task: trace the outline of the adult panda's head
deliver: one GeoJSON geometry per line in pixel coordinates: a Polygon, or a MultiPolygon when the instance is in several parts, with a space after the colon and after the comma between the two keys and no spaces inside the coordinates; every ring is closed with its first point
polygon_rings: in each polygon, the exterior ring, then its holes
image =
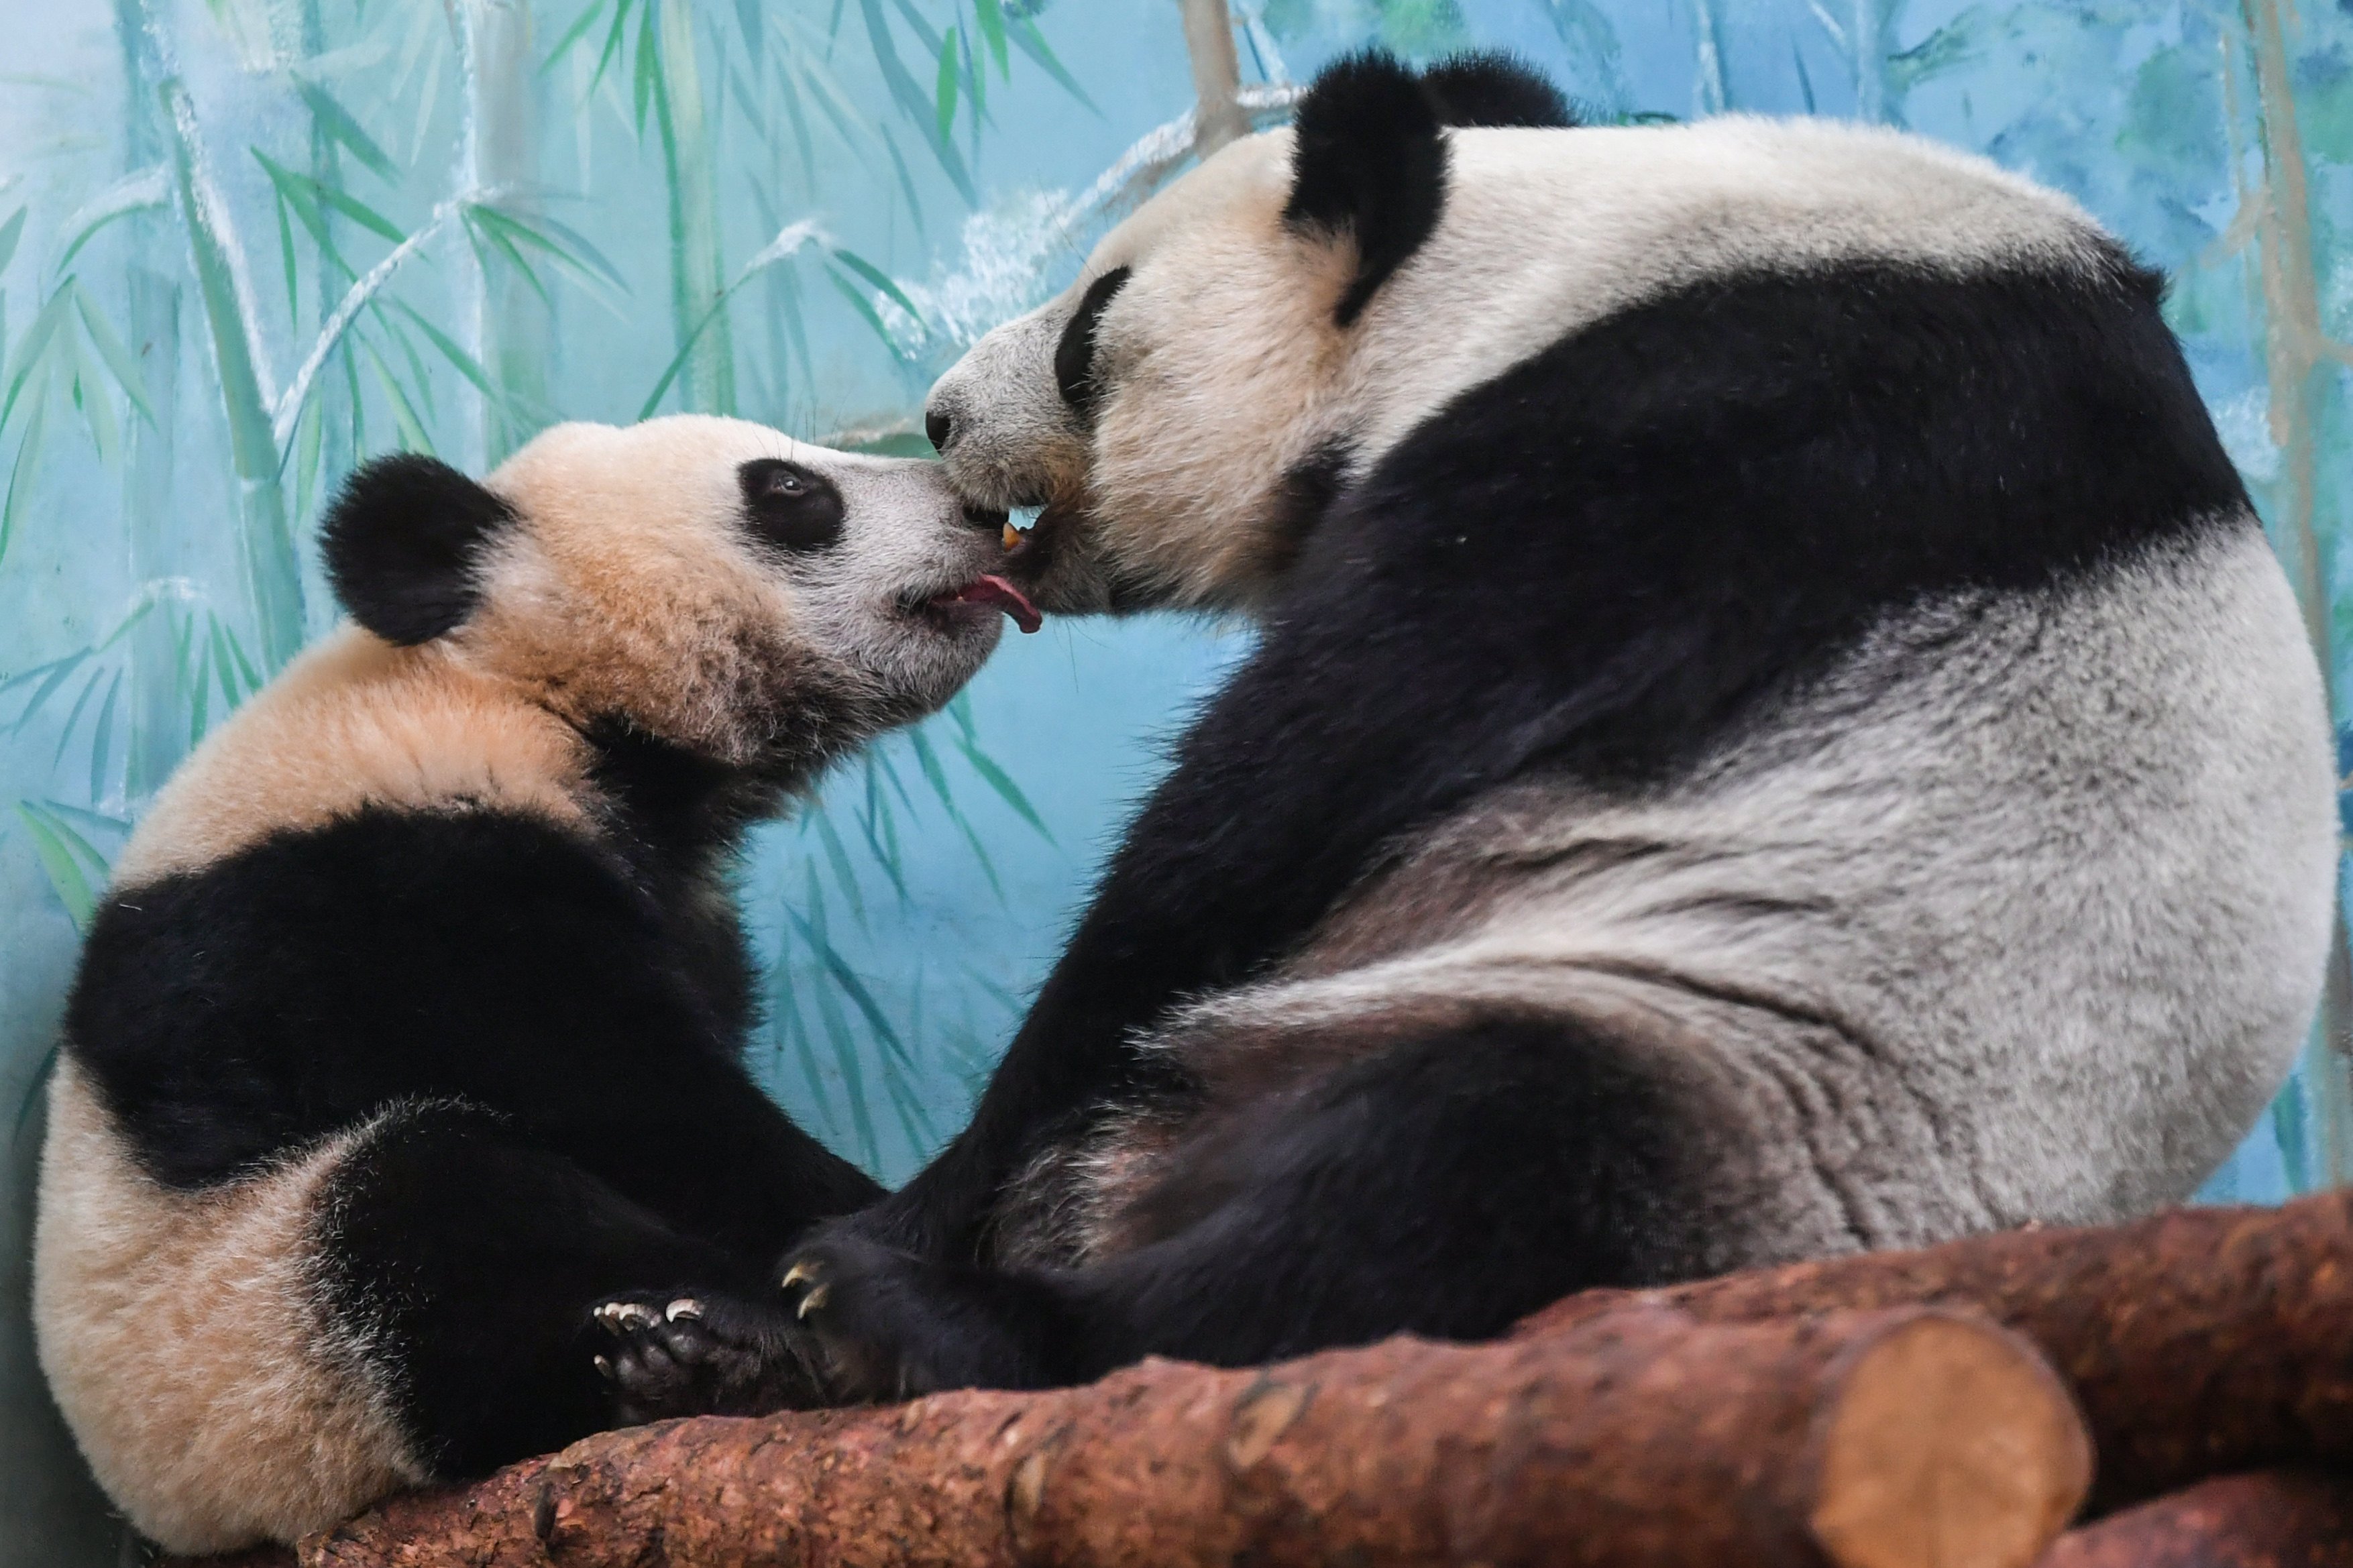
{"type": "MultiPolygon", "coordinates": [[[[1405,437],[1478,388],[1589,327],[1680,294],[1694,307],[1644,338],[1654,363],[1683,367],[1689,398],[1731,407],[1760,388],[1725,385],[1706,289],[1746,280],[1799,279],[2009,276],[2031,291],[2114,289],[2135,273],[2089,217],[2067,199],[1971,155],[1883,127],[1824,120],[1723,116],[1680,124],[1576,126],[1554,89],[1508,58],[1470,56],[1419,74],[1383,54],[1348,58],[1319,76],[1299,105],[1294,126],[1235,141],[1168,187],[1103,237],[1069,291],[984,337],[934,388],[927,421],[953,481],[976,503],[1046,509],[1006,567],[1050,611],[1082,612],[1171,605],[1251,612],[1266,605],[1309,535],[1358,482],[1411,486],[1419,477],[1389,466],[1405,437]]],[[[1579,432],[1564,426],[1546,450],[1572,455],[1579,432]]],[[[1496,459],[1541,469],[1543,453],[1520,449],[1496,459]]],[[[1771,335],[1781,324],[1752,318],[1743,330],[1771,335]]]]}
{"type": "Polygon", "coordinates": [[[1514,135],[1548,134],[1574,124],[1567,101],[1547,81],[1504,56],[1463,56],[1419,72],[1374,51],[1328,68],[1300,103],[1295,126],[1242,139],[1220,150],[1108,234],[1062,296],[987,335],[933,388],[926,427],[961,491],[991,507],[1045,509],[1008,566],[1047,609],[1081,612],[1166,605],[1248,609],[1273,583],[1335,491],[1367,458],[1359,382],[1398,339],[1386,310],[1387,285],[1432,236],[1447,205],[1451,127],[1518,127],[1514,135]]]}
{"type": "Polygon", "coordinates": [[[781,780],[797,778],[885,728],[931,712],[956,692],[996,647],[1005,612],[1034,629],[1036,612],[1000,578],[1002,515],[977,511],[949,490],[936,465],[828,451],[742,420],[681,415],[626,427],[572,423],[546,430],[480,483],[433,458],[404,454],[373,461],[353,475],[322,526],[324,562],[340,601],[366,632],[522,695],[587,732],[616,725],[721,763],[781,780]]]}

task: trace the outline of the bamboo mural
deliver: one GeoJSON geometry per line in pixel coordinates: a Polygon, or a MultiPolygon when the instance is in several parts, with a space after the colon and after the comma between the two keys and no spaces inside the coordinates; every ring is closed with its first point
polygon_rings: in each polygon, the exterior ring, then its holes
{"type": "MultiPolygon", "coordinates": [[[[1417,57],[1475,44],[1514,47],[1553,71],[1596,120],[1641,121],[1728,110],[1854,115],[1939,135],[2071,192],[2176,279],[2168,312],[2291,571],[2331,677],[2342,677],[2352,600],[2337,570],[2353,289],[2353,13],[2283,0],[113,0],[25,15],[0,120],[0,1104],[13,1129],[0,1289],[16,1291],[38,1087],[75,940],[131,825],[181,756],[332,619],[311,535],[337,479],[362,457],[406,447],[480,468],[554,420],[725,411],[871,450],[919,454],[922,389],[974,337],[1066,282],[1095,235],[1204,149],[1283,117],[1300,80],[1337,52],[1374,40],[1417,57]]],[[[742,868],[768,971],[760,1070],[780,1100],[841,1150],[895,1179],[954,1128],[1058,943],[1109,833],[1153,773],[1150,747],[1242,644],[1229,631],[1151,622],[1062,626],[1012,645],[946,713],[846,767],[742,868]]],[[[2325,1015],[2297,1079],[2210,1191],[2265,1199],[2353,1175],[2353,978],[2340,929],[2325,1015]]],[[[32,1412],[20,1463],[0,1468],[0,1564],[111,1562],[115,1542],[47,1417],[19,1327],[0,1331],[0,1409],[32,1412]]]]}

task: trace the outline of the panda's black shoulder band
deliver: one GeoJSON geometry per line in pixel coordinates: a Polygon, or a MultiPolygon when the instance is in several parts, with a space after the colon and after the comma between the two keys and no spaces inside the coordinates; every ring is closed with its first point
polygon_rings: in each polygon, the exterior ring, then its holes
{"type": "Polygon", "coordinates": [[[482,547],[518,520],[508,502],[466,475],[427,456],[403,453],[373,459],[351,474],[322,524],[322,546],[326,572],[338,600],[362,626],[396,645],[423,644],[453,630],[471,614],[479,598],[478,564],[482,547]]]}

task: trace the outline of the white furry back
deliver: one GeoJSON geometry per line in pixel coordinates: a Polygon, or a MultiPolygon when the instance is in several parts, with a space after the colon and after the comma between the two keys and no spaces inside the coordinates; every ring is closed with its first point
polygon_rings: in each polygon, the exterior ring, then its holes
{"type": "Polygon", "coordinates": [[[1210,999],[1173,1023],[1171,1041],[1302,1029],[1459,1000],[1561,1008],[1707,1055],[1746,1127],[1725,1142],[1729,1159],[1748,1141],[1779,1212],[1747,1214],[1723,1266],[1807,1253],[1915,1243],[1992,1226],[2104,1220],[2185,1196],[2226,1154],[2283,1079],[2316,1007],[2330,926],[2337,848],[2334,779],[2319,676],[2284,576],[2252,518],[2063,592],[1941,601],[1885,626],[1836,670],[1688,784],[1630,802],[1537,783],[1511,786],[1444,826],[1402,868],[1361,889],[1347,916],[1356,952],[1385,920],[1397,932],[1387,955],[1334,971],[1311,942],[1290,980],[1210,999]],[[1495,889],[1474,921],[1430,943],[1427,892],[1466,873],[1495,889]]]}

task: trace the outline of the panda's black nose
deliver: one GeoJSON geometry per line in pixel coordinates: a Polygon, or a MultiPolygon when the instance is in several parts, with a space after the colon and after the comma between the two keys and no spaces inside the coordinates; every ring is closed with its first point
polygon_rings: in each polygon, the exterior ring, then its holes
{"type": "Polygon", "coordinates": [[[936,450],[944,455],[954,438],[953,421],[948,415],[936,409],[926,411],[924,425],[926,435],[936,450]]]}

